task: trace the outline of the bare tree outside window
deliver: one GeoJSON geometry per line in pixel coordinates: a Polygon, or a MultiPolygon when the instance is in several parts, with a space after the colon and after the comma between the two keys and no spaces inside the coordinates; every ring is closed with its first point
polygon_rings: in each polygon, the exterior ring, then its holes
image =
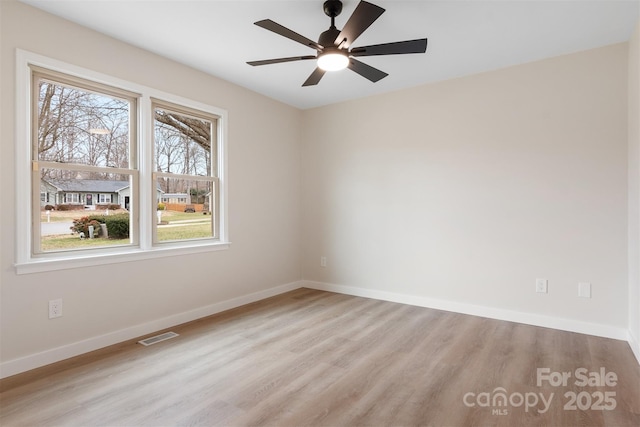
{"type": "MultiPolygon", "coordinates": [[[[38,106],[38,129],[37,160],[69,164],[76,164],[114,168],[129,168],[130,121],[130,101],[67,86],[41,79],[38,84],[39,93],[38,106]]],[[[42,176],[42,178],[63,179],[73,179],[78,174],[60,169],[48,171],[56,176],[42,176]]],[[[114,179],[107,173],[90,172],[85,178],[90,179],[114,179]]]]}
{"type": "MultiPolygon", "coordinates": [[[[129,128],[130,106],[128,101],[90,92],[41,79],[38,84],[39,91],[38,108],[38,159],[52,162],[71,163],[106,167],[125,168],[129,167],[129,128]]],[[[178,173],[183,174],[208,175],[212,164],[212,125],[210,121],[170,112],[156,108],[155,113],[156,151],[156,160],[159,171],[178,173]]]]}

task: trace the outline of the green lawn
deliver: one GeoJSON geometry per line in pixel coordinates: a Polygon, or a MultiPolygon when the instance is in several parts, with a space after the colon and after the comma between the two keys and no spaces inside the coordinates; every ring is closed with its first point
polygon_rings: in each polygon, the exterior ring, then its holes
{"type": "Polygon", "coordinates": [[[78,210],[74,211],[51,211],[48,219],[46,212],[41,212],[40,219],[41,223],[52,222],[69,222],[75,219],[97,213],[94,211],[89,211],[78,210]]]}
{"type": "Polygon", "coordinates": [[[189,213],[173,211],[162,211],[162,220],[171,223],[175,221],[192,220],[205,220],[209,221],[211,217],[209,214],[205,215],[201,212],[189,213]]]}
{"type": "MultiPolygon", "coordinates": [[[[125,245],[129,244],[129,239],[107,239],[103,238],[87,239],[80,239],[78,235],[64,234],[66,235],[43,236],[41,241],[42,251],[50,251],[72,249],[79,249],[120,245],[125,245]]],[[[210,216],[205,216],[201,214],[190,214],[180,213],[182,220],[186,219],[181,215],[193,215],[187,219],[201,219],[207,222],[190,223],[178,226],[158,226],[157,236],[159,241],[181,240],[203,238],[211,237],[211,227],[210,216]]],[[[176,224],[176,220],[172,219],[170,223],[176,224]]]]}
{"type": "Polygon", "coordinates": [[[168,227],[158,226],[158,241],[180,240],[211,237],[211,224],[210,223],[198,223],[175,227],[168,227]]]}
{"type": "Polygon", "coordinates": [[[47,251],[73,249],[79,249],[108,246],[121,245],[130,243],[128,239],[107,239],[103,238],[85,239],[81,239],[76,235],[66,234],[64,235],[43,236],[41,240],[41,247],[43,251],[47,251]]]}

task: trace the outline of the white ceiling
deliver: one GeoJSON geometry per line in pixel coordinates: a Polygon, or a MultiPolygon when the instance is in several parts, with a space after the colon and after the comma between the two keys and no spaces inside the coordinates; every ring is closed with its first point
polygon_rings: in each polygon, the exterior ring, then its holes
{"type": "MultiPolygon", "coordinates": [[[[302,84],[315,67],[314,61],[302,61],[256,67],[248,66],[245,61],[312,54],[316,51],[256,26],[252,22],[268,18],[314,40],[331,24],[322,9],[323,0],[270,1],[266,0],[20,0],[26,3],[131,44],[167,57],[299,108],[309,108],[471,74],[629,40],[640,15],[639,0],[558,1],[544,0],[495,0],[441,1],[369,0],[387,10],[355,43],[352,47],[428,37],[428,53],[364,58],[359,59],[391,75],[374,84],[349,70],[326,74],[318,86],[302,88],[302,84]]],[[[360,0],[344,0],[343,12],[336,20],[336,27],[341,28],[360,0]]]]}

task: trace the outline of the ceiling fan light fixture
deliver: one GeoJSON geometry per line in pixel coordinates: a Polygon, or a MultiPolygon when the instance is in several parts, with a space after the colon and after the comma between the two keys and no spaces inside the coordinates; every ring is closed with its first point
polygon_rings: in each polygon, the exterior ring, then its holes
{"type": "Polygon", "coordinates": [[[349,64],[349,60],[348,56],[344,53],[335,51],[330,51],[319,55],[317,63],[318,67],[325,71],[337,71],[345,69],[349,64]]]}

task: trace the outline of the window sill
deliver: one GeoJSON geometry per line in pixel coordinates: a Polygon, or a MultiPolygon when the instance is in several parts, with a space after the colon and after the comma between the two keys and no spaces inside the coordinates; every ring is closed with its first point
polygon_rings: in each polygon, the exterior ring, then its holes
{"type": "Polygon", "coordinates": [[[178,246],[174,245],[165,247],[155,247],[152,249],[145,250],[137,248],[126,248],[116,251],[107,253],[103,252],[99,254],[91,255],[84,254],[80,255],[72,255],[66,254],[63,256],[58,255],[32,259],[25,262],[15,264],[16,272],[19,275],[94,266],[100,265],[121,263],[160,258],[224,250],[230,248],[231,242],[214,242],[216,243],[191,244],[187,246],[178,246]]]}

